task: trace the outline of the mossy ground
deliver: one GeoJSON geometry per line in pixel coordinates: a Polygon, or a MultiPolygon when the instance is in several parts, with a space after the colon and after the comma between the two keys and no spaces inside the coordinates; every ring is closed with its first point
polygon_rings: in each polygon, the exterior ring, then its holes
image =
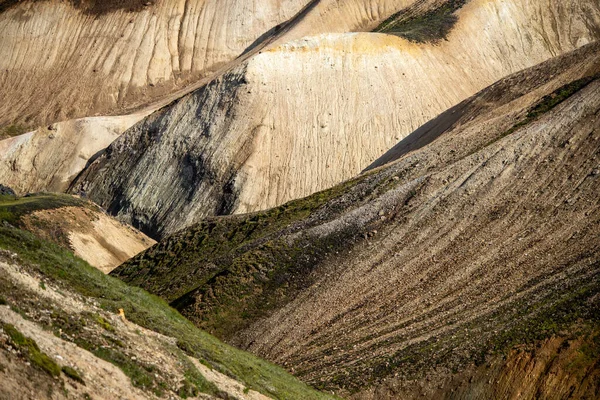
{"type": "Polygon", "coordinates": [[[52,224],[38,219],[30,215],[37,211],[44,210],[50,210],[69,206],[92,208],[92,204],[72,196],[64,194],[39,193],[22,197],[7,195],[0,195],[0,222],[5,225],[8,224],[23,229],[32,228],[44,238],[58,244],[64,248],[70,249],[70,241],[68,236],[61,224],[62,220],[52,224]]]}
{"type": "Polygon", "coordinates": [[[348,189],[356,185],[361,180],[352,180],[336,187],[264,212],[221,218],[211,218],[181,233],[171,236],[138,257],[130,260],[111,273],[124,279],[131,285],[139,285],[162,296],[180,311],[195,303],[195,296],[203,296],[204,302],[202,306],[206,313],[199,319],[197,313],[183,313],[189,318],[212,333],[226,338],[253,320],[286,303],[300,290],[310,284],[308,276],[316,264],[340,245],[345,243],[359,233],[352,231],[345,231],[318,242],[313,242],[310,247],[300,247],[280,238],[286,233],[301,232],[309,227],[306,222],[319,211],[323,205],[334,200],[348,189]]]}
{"type": "Polygon", "coordinates": [[[13,345],[25,355],[33,365],[39,368],[51,376],[56,377],[60,376],[61,369],[59,365],[51,358],[48,355],[41,351],[36,342],[32,339],[24,335],[14,326],[10,324],[4,324],[2,327],[4,331],[10,338],[13,345]]]}
{"type": "Polygon", "coordinates": [[[72,379],[77,382],[85,385],[85,381],[84,380],[78,371],[71,367],[67,366],[63,366],[61,369],[64,374],[68,377],[72,379]]]}
{"type": "Polygon", "coordinates": [[[578,92],[594,81],[600,79],[600,75],[596,75],[585,77],[566,84],[557,89],[550,94],[544,97],[536,104],[530,108],[521,120],[516,123],[508,130],[491,142],[488,145],[509,135],[515,132],[519,129],[528,125],[543,115],[547,113],[578,92]]]}
{"type": "MultiPolygon", "coordinates": [[[[0,128],[0,140],[6,139],[12,137],[18,136],[31,131],[32,129],[26,125],[18,124],[14,124],[12,125],[8,125],[0,128]]],[[[2,7],[0,3],[0,8],[2,7]]]]}
{"type": "MultiPolygon", "coordinates": [[[[304,398],[308,399],[329,398],[327,395],[317,392],[290,375],[281,368],[225,344],[197,328],[161,299],[140,289],[131,287],[119,280],[105,275],[68,251],[55,244],[39,238],[30,233],[12,226],[0,225],[0,248],[19,254],[18,262],[33,273],[58,286],[86,297],[95,299],[104,310],[115,314],[122,308],[130,321],[148,329],[176,338],[179,343],[186,343],[186,352],[190,355],[201,359],[213,368],[240,381],[250,388],[275,398],[286,399],[304,398]]],[[[108,322],[92,315],[68,316],[56,314],[51,329],[60,330],[78,345],[91,351],[96,355],[118,366],[129,376],[134,384],[158,394],[162,393],[163,381],[154,377],[153,366],[132,361],[120,351],[118,338],[114,338],[108,322]],[[102,338],[86,336],[85,324],[97,324],[106,332],[102,338]]],[[[22,309],[35,309],[35,298],[28,301],[20,298],[18,288],[1,278],[2,292],[8,294],[7,302],[22,309]]],[[[188,372],[188,385],[200,392],[216,393],[216,387],[190,368],[188,372]]]]}
{"type": "Polygon", "coordinates": [[[393,15],[378,26],[374,31],[384,33],[395,35],[417,43],[436,43],[447,38],[448,35],[458,20],[458,18],[454,13],[465,4],[467,0],[449,0],[441,6],[424,13],[412,12],[412,10],[404,10],[393,15]]]}
{"type": "Polygon", "coordinates": [[[36,211],[43,210],[49,210],[63,207],[74,206],[89,206],[89,203],[72,196],[64,194],[58,194],[40,193],[21,197],[6,195],[0,196],[0,221],[5,221],[11,225],[20,226],[22,223],[22,218],[36,211]]]}

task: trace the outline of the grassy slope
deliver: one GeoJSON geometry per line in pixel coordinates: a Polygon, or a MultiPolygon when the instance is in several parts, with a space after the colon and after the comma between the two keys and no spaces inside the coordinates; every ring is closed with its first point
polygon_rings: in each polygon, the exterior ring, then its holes
{"type": "MultiPolygon", "coordinates": [[[[20,197],[9,195],[0,195],[0,220],[4,225],[8,224],[23,229],[29,230],[27,225],[23,219],[36,211],[55,209],[65,207],[74,207],[97,208],[97,206],[73,196],[65,194],[40,193],[24,197],[20,197]]],[[[61,221],[56,221],[56,223],[51,225],[34,217],[29,220],[32,225],[40,234],[43,234],[43,238],[57,244],[66,249],[71,249],[69,237],[61,226],[61,221]]]]}
{"type": "MultiPolygon", "coordinates": [[[[97,299],[102,308],[117,313],[119,308],[123,308],[130,321],[149,329],[176,338],[181,349],[193,356],[200,358],[218,370],[244,383],[251,388],[275,398],[288,399],[304,398],[309,399],[329,398],[329,396],[315,391],[290,375],[281,368],[225,344],[197,328],[159,298],[149,294],[141,289],[131,287],[119,280],[105,275],[68,251],[54,244],[36,237],[30,233],[11,226],[0,226],[0,247],[18,254],[23,264],[45,278],[87,297],[97,299]]],[[[117,364],[131,377],[131,371],[125,371],[126,365],[117,364]]],[[[110,359],[112,355],[104,355],[110,359]]]]}
{"type": "MultiPolygon", "coordinates": [[[[177,309],[195,308],[194,314],[183,314],[218,337],[228,338],[254,321],[287,303],[297,292],[310,285],[309,275],[317,264],[339,252],[346,251],[377,229],[376,225],[364,226],[362,230],[340,230],[334,235],[326,235],[319,241],[303,239],[301,232],[321,223],[326,219],[334,219],[339,211],[347,212],[351,208],[364,204],[396,186],[401,180],[389,180],[385,172],[379,176],[374,171],[330,189],[267,211],[238,216],[212,218],[171,236],[125,263],[111,273],[131,284],[143,287],[167,300],[177,309]],[[336,198],[354,192],[354,201],[336,205],[336,198]],[[199,298],[203,299],[201,303],[191,307],[199,298]]],[[[528,125],[599,77],[590,76],[567,84],[536,102],[515,126],[482,146],[486,147],[494,142],[528,125]]],[[[416,192],[412,189],[407,195],[406,204],[416,192]]]]}
{"type": "Polygon", "coordinates": [[[442,5],[423,13],[415,11],[410,8],[401,11],[393,15],[379,25],[373,32],[385,33],[395,35],[417,43],[424,43],[428,42],[435,43],[445,39],[459,19],[454,13],[464,5],[467,0],[449,0],[442,5]]]}

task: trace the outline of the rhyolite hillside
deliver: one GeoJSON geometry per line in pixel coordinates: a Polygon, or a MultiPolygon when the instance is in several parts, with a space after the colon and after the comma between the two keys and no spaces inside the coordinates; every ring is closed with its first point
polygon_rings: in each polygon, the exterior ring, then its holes
{"type": "Polygon", "coordinates": [[[598,333],[600,286],[600,119],[600,44],[596,43],[503,79],[416,130],[386,154],[380,166],[331,189],[261,212],[237,216],[209,218],[169,237],[117,268],[112,274],[162,297],[196,324],[223,339],[285,366],[306,382],[359,398],[494,398],[521,394],[527,398],[592,398],[598,389],[598,333]],[[569,347],[582,342],[591,343],[585,350],[569,347]]]}
{"type": "MultiPolygon", "coordinates": [[[[575,3],[541,0],[480,1],[472,0],[450,14],[457,19],[445,39],[417,41],[393,34],[367,33],[330,34],[307,37],[264,50],[220,75],[205,86],[149,116],[126,132],[86,169],[73,185],[73,192],[84,194],[122,220],[156,238],[175,232],[207,216],[250,212],[270,208],[330,187],[354,176],[412,131],[449,108],[506,75],[531,66],[600,38],[600,7],[595,1],[585,0],[575,3]]],[[[423,16],[423,25],[433,23],[423,16]]]]}

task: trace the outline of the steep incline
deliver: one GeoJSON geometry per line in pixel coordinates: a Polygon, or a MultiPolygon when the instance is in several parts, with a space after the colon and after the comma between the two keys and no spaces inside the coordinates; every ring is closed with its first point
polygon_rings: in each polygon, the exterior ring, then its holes
{"type": "MultiPolygon", "coordinates": [[[[458,116],[444,127],[438,120],[404,140],[413,144],[410,152],[395,152],[395,162],[369,172],[332,189],[261,213],[210,219],[174,235],[116,269],[113,273],[166,299],[197,324],[234,343],[284,365],[307,381],[345,393],[356,392],[356,398],[391,398],[401,390],[415,391],[428,375],[433,389],[455,371],[464,371],[471,362],[484,363],[494,352],[551,335],[577,322],[599,326],[600,287],[600,42],[504,79],[445,113],[458,116]]],[[[577,386],[584,387],[585,374],[576,373],[577,386]]],[[[500,388],[496,382],[482,398],[500,388]]],[[[554,390],[551,383],[539,390],[554,390]]]]}
{"type": "Polygon", "coordinates": [[[73,251],[75,255],[82,258],[95,267],[106,273],[133,256],[153,245],[155,241],[131,227],[119,222],[107,215],[96,205],[68,195],[46,194],[38,194],[20,198],[10,195],[0,195],[0,220],[3,225],[16,226],[29,231],[40,237],[53,242],[65,248],[73,251]]]}
{"type": "Polygon", "coordinates": [[[0,2],[0,37],[6,45],[1,48],[0,77],[5,82],[1,93],[0,140],[0,177],[0,181],[7,183],[20,193],[44,191],[64,191],[93,155],[105,148],[122,133],[145,116],[174,100],[206,84],[210,78],[200,79],[220,67],[216,74],[223,73],[266,47],[308,34],[323,32],[343,32],[368,29],[396,10],[412,4],[414,0],[351,0],[341,4],[332,0],[312,1],[303,6],[301,1],[293,1],[252,4],[246,0],[238,0],[225,7],[208,2],[194,5],[184,1],[164,0],[155,5],[143,5],[147,2],[74,2],[76,9],[65,3],[55,7],[50,4],[8,1],[0,2]],[[147,105],[138,111],[127,115],[80,118],[37,128],[34,133],[17,136],[39,124],[77,116],[122,111],[141,104],[147,105]],[[301,10],[288,21],[282,22],[295,10],[301,10]],[[243,56],[229,64],[247,46],[243,56]],[[128,26],[124,33],[119,30],[120,25],[128,26]],[[161,70],[165,75],[158,78],[154,76],[161,70]],[[277,21],[281,22],[275,28],[267,29],[277,21]],[[73,46],[78,46],[79,53],[71,51],[73,46]],[[239,15],[248,15],[248,20],[242,20],[239,15]],[[49,51],[54,56],[44,58],[49,51]],[[258,33],[263,33],[253,42],[258,33]]]}
{"type": "Polygon", "coordinates": [[[600,6],[594,0],[585,0],[567,5],[557,0],[510,0],[480,1],[472,0],[458,11],[459,20],[447,40],[438,44],[415,44],[395,36],[375,34],[324,35],[301,39],[261,53],[197,91],[145,119],[113,144],[106,153],[86,170],[74,187],[113,213],[155,238],[173,232],[208,215],[240,213],[269,208],[329,187],[355,175],[418,126],[501,77],[577,47],[600,36],[600,6]]]}
{"type": "Polygon", "coordinates": [[[351,0],[341,4],[334,0],[199,0],[169,0],[113,2],[97,1],[19,1],[4,0],[0,5],[0,86],[0,132],[9,125],[13,131],[73,118],[119,112],[172,95],[173,91],[193,85],[239,55],[250,46],[278,37],[280,28],[307,6],[306,10],[293,22],[294,32],[288,32],[292,38],[324,32],[344,32],[370,28],[403,7],[412,4],[415,0],[351,0]]]}
{"type": "Polygon", "coordinates": [[[42,191],[59,192],[65,192],[73,180],[87,165],[95,156],[109,145],[127,129],[147,115],[150,111],[146,111],[123,116],[105,117],[92,117],[56,123],[46,127],[42,127],[29,133],[0,141],[0,181],[14,189],[19,194],[33,193],[42,191]]]}
{"type": "Polygon", "coordinates": [[[48,400],[77,399],[126,399],[130,400],[187,399],[294,400],[298,399],[327,400],[333,396],[315,391],[279,367],[225,344],[194,326],[164,302],[138,288],[132,288],[92,267],[69,252],[30,233],[2,223],[0,230],[0,398],[48,400]]]}

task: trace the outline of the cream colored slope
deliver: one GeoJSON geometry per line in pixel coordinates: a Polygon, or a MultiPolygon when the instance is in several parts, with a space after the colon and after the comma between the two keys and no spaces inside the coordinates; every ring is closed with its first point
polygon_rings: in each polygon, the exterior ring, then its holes
{"type": "Polygon", "coordinates": [[[73,179],[83,170],[90,159],[100,151],[104,149],[117,138],[120,134],[147,115],[148,111],[124,116],[110,117],[93,117],[67,121],[51,125],[26,134],[0,141],[0,182],[11,187],[19,194],[44,191],[59,192],[65,191],[73,179]]]}
{"type": "Polygon", "coordinates": [[[531,66],[600,38],[600,3],[590,0],[567,4],[557,0],[472,0],[459,13],[459,23],[446,42],[434,46],[413,44],[392,36],[356,35],[330,35],[300,40],[263,53],[249,62],[247,77],[254,100],[248,114],[256,116],[245,130],[254,133],[254,151],[239,172],[239,180],[249,183],[241,187],[236,213],[268,208],[331,186],[356,174],[407,134],[441,112],[506,75],[531,66]]]}
{"type": "MultiPolygon", "coordinates": [[[[0,125],[15,118],[32,117],[36,122],[100,111],[109,111],[115,107],[130,105],[127,92],[133,87],[144,87],[144,91],[133,95],[142,102],[157,101],[138,113],[116,117],[93,117],[57,123],[52,129],[41,128],[34,132],[0,142],[0,180],[21,193],[44,191],[64,191],[93,155],[107,146],[121,133],[143,117],[189,90],[182,82],[183,88],[164,95],[147,93],[176,75],[207,71],[235,57],[261,29],[267,30],[272,21],[266,17],[277,14],[278,21],[289,17],[300,6],[292,1],[269,4],[247,4],[240,0],[232,2],[228,10],[218,9],[208,1],[202,6],[185,5],[185,12],[179,15],[182,5],[176,6],[174,1],[163,1],[138,13],[117,12],[92,18],[64,3],[58,6],[48,2],[22,4],[0,15],[0,36],[6,44],[0,47],[0,76],[5,73],[5,85],[0,93],[0,110],[5,111],[0,118],[0,125]],[[171,26],[180,26],[178,41],[168,46],[137,40],[135,30],[147,28],[152,23],[156,23],[155,35],[162,40],[174,41],[178,33],[167,28],[171,26]],[[213,21],[215,27],[195,26],[190,20],[213,21]],[[228,12],[238,16],[245,15],[252,16],[246,21],[230,21],[228,12]],[[128,37],[118,29],[126,18],[128,37]],[[218,29],[221,35],[211,39],[211,29],[218,29]],[[247,24],[256,24],[253,35],[247,24]],[[74,45],[86,47],[73,53],[74,45]],[[72,37],[66,33],[71,30],[77,31],[72,37]],[[239,29],[238,22],[250,30],[239,29]],[[49,56],[53,46],[58,48],[49,56]],[[171,18],[180,18],[179,23],[171,18]],[[111,29],[101,24],[110,24],[111,29]]],[[[304,32],[327,30],[343,31],[362,28],[415,0],[387,1],[375,6],[373,1],[353,0],[340,5],[330,1],[314,2],[306,16],[301,15],[293,26],[303,28],[281,33],[282,38],[296,37],[304,32]]],[[[201,80],[191,86],[202,85],[201,80]]]]}
{"type": "Polygon", "coordinates": [[[92,199],[130,223],[155,236],[171,233],[208,215],[246,212],[271,207],[334,185],[357,174],[406,135],[438,114],[504,76],[600,38],[600,7],[595,0],[564,3],[558,0],[473,0],[460,10],[458,23],[447,40],[437,45],[418,45],[394,36],[378,34],[332,34],[302,39],[262,52],[207,86],[138,124],[112,146],[108,155],[89,167],[76,187],[85,190],[92,199]]]}
{"type": "Polygon", "coordinates": [[[254,97],[261,100],[253,103],[254,126],[247,126],[246,131],[254,133],[254,152],[242,167],[238,176],[248,184],[241,187],[236,213],[268,208],[331,186],[358,173],[407,134],[446,109],[508,74],[531,66],[600,38],[600,3],[592,0],[566,4],[557,0],[473,0],[459,12],[459,23],[446,42],[434,46],[413,44],[392,36],[356,35],[328,36],[301,40],[260,55],[249,63],[247,75],[254,97]]]}
{"type": "Polygon", "coordinates": [[[43,237],[53,239],[54,232],[59,232],[67,237],[71,248],[76,255],[102,271],[108,273],[123,262],[153,245],[155,241],[133,228],[117,221],[97,209],[88,207],[70,206],[36,211],[22,218],[27,229],[43,237]]]}
{"type": "Polygon", "coordinates": [[[0,14],[0,115],[0,126],[16,122],[36,125],[73,118],[118,112],[156,100],[197,81],[236,57],[266,32],[268,37],[277,33],[273,28],[281,25],[307,6],[311,11],[306,22],[300,18],[302,28],[290,37],[333,31],[341,32],[369,27],[415,0],[351,0],[340,4],[337,0],[157,0],[140,11],[130,12],[126,9],[99,15],[91,15],[73,7],[64,1],[22,2],[0,14]]]}
{"type": "Polygon", "coordinates": [[[154,4],[134,13],[123,10],[100,15],[89,15],[71,6],[66,2],[50,1],[38,2],[23,2],[0,15],[0,82],[3,86],[0,96],[1,123],[31,118],[40,123],[113,111],[125,107],[143,103],[168,91],[197,79],[215,67],[234,58],[264,32],[293,16],[303,6],[304,0],[271,0],[263,1],[227,0],[159,0],[154,4]]]}

